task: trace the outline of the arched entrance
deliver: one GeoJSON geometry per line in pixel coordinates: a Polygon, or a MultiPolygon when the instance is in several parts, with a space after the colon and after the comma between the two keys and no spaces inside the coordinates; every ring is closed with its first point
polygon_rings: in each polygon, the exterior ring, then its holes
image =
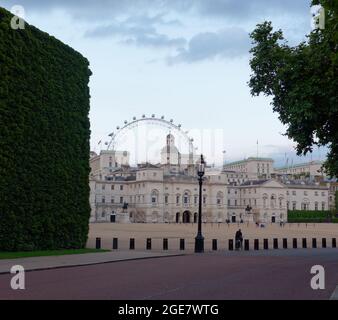
{"type": "Polygon", "coordinates": [[[190,223],[191,215],[192,214],[188,211],[185,211],[183,214],[183,223],[190,223]]]}
{"type": "Polygon", "coordinates": [[[274,213],[271,218],[271,222],[274,223],[276,223],[276,217],[274,213]]]}
{"type": "Polygon", "coordinates": [[[198,215],[197,213],[194,213],[194,223],[197,223],[198,215]]]}
{"type": "Polygon", "coordinates": [[[179,223],[180,221],[180,213],[176,213],[176,223],[179,223]]]}

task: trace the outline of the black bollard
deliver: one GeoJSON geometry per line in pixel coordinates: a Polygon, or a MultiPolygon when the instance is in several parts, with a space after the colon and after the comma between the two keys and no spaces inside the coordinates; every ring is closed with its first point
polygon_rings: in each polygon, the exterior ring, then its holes
{"type": "Polygon", "coordinates": [[[288,247],[288,243],[287,238],[283,238],[283,249],[287,249],[288,247]]]}
{"type": "Polygon", "coordinates": [[[113,242],[112,247],[113,250],[117,250],[118,248],[118,238],[113,238],[113,242]]]}
{"type": "Polygon", "coordinates": [[[317,248],[317,240],[318,239],[314,238],[312,240],[312,248],[317,248]]]}
{"type": "Polygon", "coordinates": [[[254,250],[259,250],[259,239],[254,239],[254,250]]]}
{"type": "Polygon", "coordinates": [[[185,250],[185,239],[180,239],[180,250],[183,250],[181,251],[185,250]]]}
{"type": "Polygon", "coordinates": [[[163,240],[163,250],[168,250],[168,239],[166,238],[164,239],[163,240]]]}
{"type": "Polygon", "coordinates": [[[264,250],[268,250],[269,248],[268,243],[268,239],[264,239],[263,244],[264,242],[264,250]]]}
{"type": "Polygon", "coordinates": [[[146,243],[146,250],[151,250],[152,244],[151,239],[149,238],[147,238],[146,243]]]}
{"type": "Polygon", "coordinates": [[[212,242],[212,249],[213,251],[217,251],[217,239],[213,239],[212,242]]]}
{"type": "Polygon", "coordinates": [[[297,238],[293,238],[293,248],[296,249],[297,249],[297,238]]]}
{"type": "Polygon", "coordinates": [[[131,238],[130,241],[129,249],[132,250],[136,249],[135,248],[135,239],[133,238],[131,238]]]}
{"type": "Polygon", "coordinates": [[[278,249],[278,240],[279,239],[275,238],[273,240],[273,247],[274,249],[278,249]]]}
{"type": "Polygon", "coordinates": [[[234,249],[234,243],[233,239],[229,239],[229,251],[233,251],[234,249]]]}
{"type": "Polygon", "coordinates": [[[96,248],[97,250],[101,249],[101,238],[97,237],[96,240],[96,248]]]}
{"type": "Polygon", "coordinates": [[[250,240],[246,239],[244,241],[244,249],[245,251],[249,251],[249,241],[250,240]]]}
{"type": "Polygon", "coordinates": [[[336,248],[337,246],[336,242],[336,238],[332,238],[332,248],[336,248]]]}
{"type": "Polygon", "coordinates": [[[326,248],[327,246],[326,238],[322,238],[322,248],[326,248]]]}
{"type": "Polygon", "coordinates": [[[308,239],[304,238],[302,240],[302,246],[305,250],[307,247],[307,240],[308,239]]]}

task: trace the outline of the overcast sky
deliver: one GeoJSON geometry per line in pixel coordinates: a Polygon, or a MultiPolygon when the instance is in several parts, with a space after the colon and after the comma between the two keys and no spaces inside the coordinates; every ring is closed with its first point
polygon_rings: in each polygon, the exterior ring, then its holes
{"type": "MultiPolygon", "coordinates": [[[[299,43],[311,29],[310,0],[118,0],[24,0],[6,1],[0,0],[0,5],[10,10],[13,5],[22,5],[25,10],[25,20],[71,46],[88,58],[93,75],[90,82],[91,96],[91,148],[99,151],[98,141],[108,141],[108,135],[126,120],[130,121],[134,117],[155,114],[182,124],[183,128],[195,132],[199,130],[223,130],[224,138],[208,158],[217,163],[222,160],[222,150],[226,150],[226,161],[257,155],[257,139],[259,143],[259,156],[273,156],[282,164],[285,159],[285,153],[297,163],[304,159],[296,159],[292,150],[293,142],[281,135],[285,130],[272,110],[269,99],[263,97],[253,98],[247,85],[250,76],[249,59],[250,40],[248,35],[258,23],[271,19],[275,28],[282,28],[291,45],[299,43]]],[[[209,152],[199,145],[198,152],[209,152]]],[[[320,158],[317,151],[312,158],[320,158]]]]}

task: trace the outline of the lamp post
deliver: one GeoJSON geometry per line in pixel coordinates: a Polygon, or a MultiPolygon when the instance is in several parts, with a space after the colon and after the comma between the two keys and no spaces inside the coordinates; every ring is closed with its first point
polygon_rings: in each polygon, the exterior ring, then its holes
{"type": "Polygon", "coordinates": [[[204,238],[202,235],[202,193],[203,177],[205,173],[205,162],[203,156],[204,155],[201,155],[201,159],[199,165],[198,163],[198,168],[197,172],[199,184],[199,202],[198,223],[198,230],[197,235],[195,239],[195,253],[200,253],[204,252],[204,238]]]}

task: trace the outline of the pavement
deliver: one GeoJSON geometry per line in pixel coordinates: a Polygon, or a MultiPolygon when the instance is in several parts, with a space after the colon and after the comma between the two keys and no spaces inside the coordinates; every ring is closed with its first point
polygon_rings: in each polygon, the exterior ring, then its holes
{"type": "MultiPolygon", "coordinates": [[[[177,256],[168,256],[158,259],[140,259],[57,269],[43,270],[26,273],[26,290],[12,290],[9,285],[12,275],[8,274],[0,274],[0,299],[9,300],[17,299],[24,300],[64,299],[69,300],[89,299],[118,300],[122,299],[135,300],[230,300],[238,299],[243,300],[280,300],[284,299],[293,300],[324,300],[335,299],[338,282],[338,249],[309,249],[307,250],[279,250],[239,252],[218,251],[201,254],[192,254],[177,256]],[[313,290],[310,285],[313,275],[310,268],[315,265],[322,265],[325,270],[325,290],[313,290]]],[[[139,254],[135,251],[133,255],[139,254]]]]}
{"type": "Polygon", "coordinates": [[[104,252],[80,254],[71,255],[55,256],[33,257],[28,258],[8,259],[0,260],[0,274],[4,274],[9,273],[12,266],[16,265],[20,265],[24,267],[25,271],[33,271],[51,269],[71,267],[80,266],[91,265],[114,262],[138,259],[145,259],[172,256],[176,256],[178,253],[166,252],[136,251],[113,251],[109,252],[104,252]]]}

